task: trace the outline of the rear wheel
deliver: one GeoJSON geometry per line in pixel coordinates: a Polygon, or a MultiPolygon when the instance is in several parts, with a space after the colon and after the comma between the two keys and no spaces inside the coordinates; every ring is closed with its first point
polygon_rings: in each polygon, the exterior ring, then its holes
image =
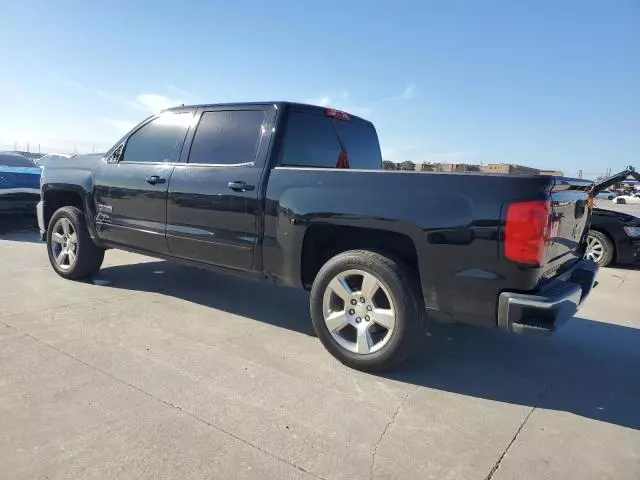
{"type": "Polygon", "coordinates": [[[313,325],[317,335],[325,347],[333,356],[346,365],[360,370],[377,371],[390,368],[398,364],[413,352],[423,338],[426,328],[426,313],[416,283],[407,268],[399,262],[376,252],[361,250],[354,250],[342,253],[332,258],[320,269],[312,287],[310,305],[313,325]]]}
{"type": "Polygon", "coordinates": [[[54,213],[49,223],[47,231],[47,245],[49,260],[56,273],[64,278],[75,280],[87,278],[96,273],[100,269],[104,256],[104,249],[95,245],[88,232],[82,211],[75,207],[67,206],[59,209],[54,213]]]}
{"type": "Polygon", "coordinates": [[[612,263],[615,251],[613,243],[607,235],[599,231],[591,230],[588,236],[587,248],[585,254],[585,258],[594,261],[600,266],[604,267],[609,265],[612,263]]]}

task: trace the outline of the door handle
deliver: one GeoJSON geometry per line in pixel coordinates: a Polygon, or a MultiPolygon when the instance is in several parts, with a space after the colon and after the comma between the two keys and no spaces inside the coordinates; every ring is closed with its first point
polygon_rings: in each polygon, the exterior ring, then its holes
{"type": "Polygon", "coordinates": [[[165,182],[165,179],[160,177],[156,175],[152,175],[145,178],[145,181],[151,185],[162,184],[165,182]]]}
{"type": "Polygon", "coordinates": [[[229,182],[228,185],[229,188],[235,191],[249,191],[254,190],[255,186],[253,185],[247,184],[246,182],[242,181],[236,181],[232,182],[229,182]]]}

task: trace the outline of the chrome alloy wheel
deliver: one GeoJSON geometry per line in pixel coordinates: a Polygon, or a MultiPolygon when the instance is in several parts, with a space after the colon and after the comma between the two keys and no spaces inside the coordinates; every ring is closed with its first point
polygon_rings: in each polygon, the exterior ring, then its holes
{"type": "Polygon", "coordinates": [[[584,258],[591,260],[599,264],[604,255],[604,245],[596,237],[589,235],[588,238],[587,246],[584,258]]]}
{"type": "Polygon", "coordinates": [[[396,323],[396,310],[388,290],[382,282],[373,275],[361,270],[349,270],[340,273],[330,281],[326,289],[323,298],[323,315],[325,323],[334,340],[342,347],[351,352],[364,355],[376,352],[386,345],[391,337],[396,323]]]}
{"type": "Polygon", "coordinates": [[[72,224],[68,219],[63,217],[57,221],[52,230],[50,246],[52,255],[58,267],[62,270],[67,270],[75,265],[77,257],[77,236],[72,224]]]}

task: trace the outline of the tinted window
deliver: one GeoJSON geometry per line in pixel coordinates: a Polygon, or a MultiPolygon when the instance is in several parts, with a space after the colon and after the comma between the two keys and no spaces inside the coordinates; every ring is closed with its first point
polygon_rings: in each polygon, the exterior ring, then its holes
{"type": "Polygon", "coordinates": [[[382,158],[376,132],[371,126],[347,121],[335,120],[334,123],[348,155],[350,168],[357,169],[382,169],[382,158]]]}
{"type": "Polygon", "coordinates": [[[187,112],[175,114],[164,114],[148,123],[131,135],[127,141],[122,161],[137,162],[173,162],[178,160],[181,149],[192,114],[187,112]]]}
{"type": "Polygon", "coordinates": [[[203,113],[194,137],[189,156],[189,163],[228,165],[246,163],[254,161],[256,151],[261,134],[264,117],[264,111],[217,111],[203,113]]]}
{"type": "Polygon", "coordinates": [[[342,151],[331,119],[325,116],[297,113],[293,112],[290,117],[286,132],[281,165],[335,168],[339,156],[342,151]]]}
{"type": "Polygon", "coordinates": [[[4,166],[15,167],[28,167],[32,168],[35,167],[35,163],[28,158],[21,155],[0,154],[0,165],[4,166]]]}
{"type": "Polygon", "coordinates": [[[286,132],[281,165],[315,167],[336,168],[340,154],[343,150],[347,153],[350,169],[382,169],[381,155],[375,130],[369,125],[351,121],[337,120],[321,115],[293,112],[290,117],[286,132]]]}

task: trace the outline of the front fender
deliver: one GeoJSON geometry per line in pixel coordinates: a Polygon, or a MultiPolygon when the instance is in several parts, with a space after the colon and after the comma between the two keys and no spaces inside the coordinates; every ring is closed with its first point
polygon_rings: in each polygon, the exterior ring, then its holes
{"type": "Polygon", "coordinates": [[[93,200],[93,175],[92,171],[85,169],[62,168],[58,167],[53,168],[45,167],[41,177],[41,199],[43,203],[44,217],[44,227],[46,228],[49,220],[54,211],[61,206],[56,203],[60,201],[60,194],[69,194],[74,195],[80,198],[80,204],[85,214],[85,217],[90,236],[97,241],[95,222],[95,204],[93,200]]]}

